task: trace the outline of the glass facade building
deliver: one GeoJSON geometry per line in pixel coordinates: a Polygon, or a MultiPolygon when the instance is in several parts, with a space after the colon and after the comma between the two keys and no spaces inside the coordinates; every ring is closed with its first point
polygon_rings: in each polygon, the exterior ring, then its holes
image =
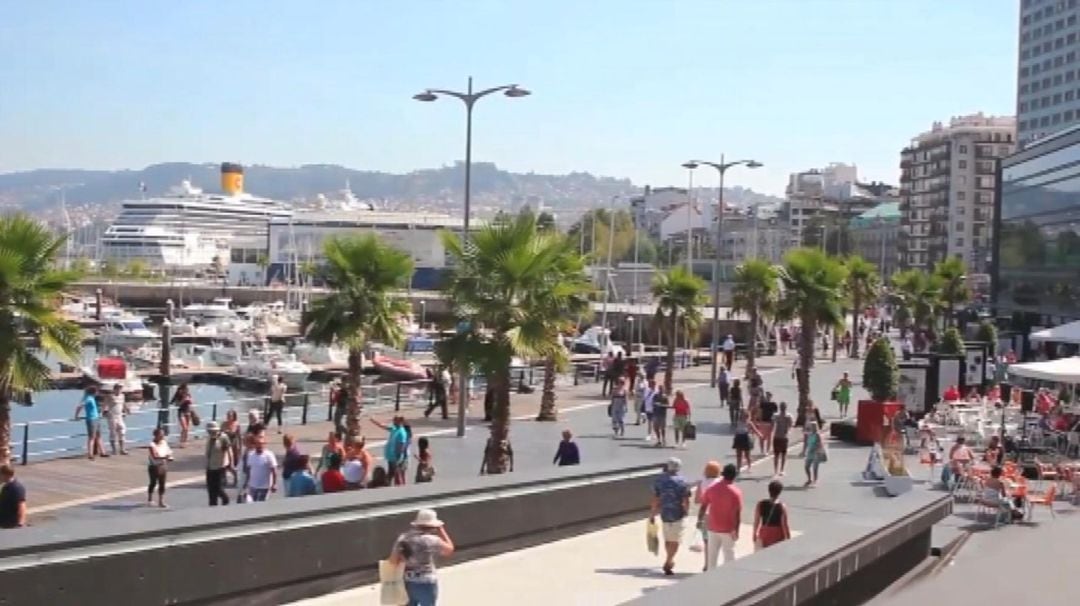
{"type": "Polygon", "coordinates": [[[1013,328],[1024,330],[1033,326],[1052,326],[1080,318],[1080,126],[1042,140],[1002,161],[996,231],[994,263],[994,302],[998,316],[1012,317],[1013,328]]]}

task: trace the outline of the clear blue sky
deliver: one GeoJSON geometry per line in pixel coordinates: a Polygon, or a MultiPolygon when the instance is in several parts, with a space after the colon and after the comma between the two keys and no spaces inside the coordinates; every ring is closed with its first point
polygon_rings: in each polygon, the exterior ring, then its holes
{"type": "Polygon", "coordinates": [[[477,106],[473,156],[513,170],[553,173],[588,171],[655,185],[686,183],[679,164],[688,158],[755,157],[767,168],[729,173],[730,183],[781,194],[788,173],[834,161],[857,162],[863,178],[897,181],[900,148],[934,121],[973,111],[1010,115],[1015,109],[1017,0],[474,0],[285,2],[276,0],[184,1],[0,1],[0,172],[43,167],[136,168],[160,161],[234,161],[280,165],[338,163],[357,168],[401,172],[451,163],[463,156],[464,113],[459,102],[416,103],[410,97],[424,87],[461,88],[471,73],[480,87],[517,82],[535,91],[528,99],[487,98],[477,106]]]}

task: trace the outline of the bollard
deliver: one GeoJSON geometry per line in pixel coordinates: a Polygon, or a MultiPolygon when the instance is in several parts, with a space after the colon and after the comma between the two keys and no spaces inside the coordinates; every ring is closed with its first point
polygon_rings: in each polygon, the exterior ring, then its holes
{"type": "Polygon", "coordinates": [[[310,402],[308,393],[304,394],[302,413],[301,424],[305,425],[307,424],[308,412],[310,402]]]}
{"type": "Polygon", "coordinates": [[[166,299],[166,319],[170,322],[174,321],[175,317],[175,305],[172,299],[166,299]]]}
{"type": "Polygon", "coordinates": [[[158,421],[157,426],[162,428],[167,436],[169,433],[169,418],[170,396],[170,386],[166,379],[161,378],[159,388],[160,396],[158,421]]]}
{"type": "Polygon", "coordinates": [[[400,411],[401,389],[401,382],[396,383],[395,396],[395,412],[400,411]]]}
{"type": "Polygon", "coordinates": [[[574,367],[573,378],[574,386],[578,386],[580,377],[580,366],[575,364],[574,367]]]}
{"type": "Polygon", "coordinates": [[[25,466],[28,464],[28,451],[29,429],[29,423],[24,423],[23,430],[22,448],[21,459],[21,464],[25,466]]]}
{"type": "Polygon", "coordinates": [[[217,419],[218,405],[219,404],[215,401],[212,406],[211,420],[216,421],[217,419]]]}
{"type": "Polygon", "coordinates": [[[96,301],[95,319],[99,322],[103,320],[103,296],[102,289],[99,288],[95,290],[95,303],[96,301]]]}

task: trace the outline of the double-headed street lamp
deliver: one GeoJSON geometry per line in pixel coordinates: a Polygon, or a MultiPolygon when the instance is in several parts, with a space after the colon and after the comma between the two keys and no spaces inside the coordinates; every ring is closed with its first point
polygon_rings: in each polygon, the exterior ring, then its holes
{"type": "MultiPolygon", "coordinates": [[[[474,92],[471,75],[468,79],[467,93],[440,89],[428,89],[413,96],[416,101],[433,102],[443,95],[457,98],[466,105],[466,136],[464,202],[463,241],[467,242],[469,237],[471,190],[471,155],[472,133],[472,115],[474,106],[478,100],[486,96],[499,92],[510,98],[518,98],[528,96],[531,92],[514,84],[494,87],[474,92]]],[[[468,399],[468,387],[467,370],[463,370],[460,377],[457,418],[457,436],[464,437],[466,428],[466,406],[468,399]]]]}
{"type": "MultiPolygon", "coordinates": [[[[735,166],[744,165],[751,169],[763,166],[760,162],[751,159],[747,159],[730,162],[725,162],[723,153],[719,163],[699,160],[692,160],[682,165],[691,170],[695,169],[701,165],[713,167],[719,172],[718,200],[713,273],[713,311],[711,343],[711,385],[716,388],[718,369],[719,323],[720,273],[721,242],[724,211],[724,177],[727,170],[735,166]]],[[[756,347],[756,327],[752,327],[750,347],[756,347]]]]}

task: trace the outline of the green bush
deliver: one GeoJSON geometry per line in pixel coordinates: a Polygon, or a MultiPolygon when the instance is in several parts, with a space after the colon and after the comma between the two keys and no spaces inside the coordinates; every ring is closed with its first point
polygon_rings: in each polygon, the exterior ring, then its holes
{"type": "Polygon", "coordinates": [[[874,341],[866,355],[864,362],[863,375],[863,384],[870,394],[874,401],[881,402],[892,400],[897,397],[899,373],[894,351],[887,338],[882,337],[874,341]]]}
{"type": "Polygon", "coordinates": [[[948,355],[962,355],[965,350],[963,340],[957,328],[949,328],[944,334],[938,348],[938,353],[948,355]]]}
{"type": "Polygon", "coordinates": [[[996,356],[998,337],[996,326],[992,323],[988,321],[982,321],[977,329],[976,340],[988,343],[988,355],[992,357],[996,356]]]}

